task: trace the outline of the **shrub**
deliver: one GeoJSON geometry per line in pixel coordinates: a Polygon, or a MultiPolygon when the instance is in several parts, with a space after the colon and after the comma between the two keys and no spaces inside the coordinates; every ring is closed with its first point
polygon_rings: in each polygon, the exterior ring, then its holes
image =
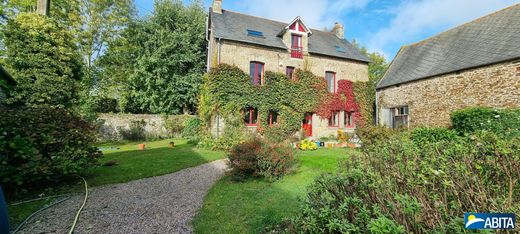
{"type": "Polygon", "coordinates": [[[299,149],[304,151],[311,150],[316,150],[317,148],[317,147],[316,143],[311,141],[307,139],[305,139],[301,141],[299,145],[299,149]]]}
{"type": "Polygon", "coordinates": [[[124,140],[135,141],[142,141],[146,140],[146,134],[145,130],[146,122],[143,120],[134,120],[129,123],[129,128],[127,129],[118,126],[118,130],[124,140]]]}
{"type": "Polygon", "coordinates": [[[235,180],[242,180],[248,177],[259,176],[272,180],[276,180],[289,172],[292,167],[295,163],[294,152],[290,146],[280,143],[274,143],[255,137],[232,147],[228,156],[230,161],[231,169],[232,167],[231,174],[235,180]]]}
{"type": "Polygon", "coordinates": [[[54,183],[62,179],[69,178],[80,173],[85,169],[95,164],[101,154],[93,144],[95,140],[95,128],[89,123],[83,120],[78,116],[64,109],[37,107],[39,108],[9,109],[1,109],[0,122],[0,178],[2,185],[10,192],[25,188],[43,186],[47,183],[54,183]]]}
{"type": "Polygon", "coordinates": [[[411,139],[417,144],[422,144],[435,143],[443,141],[448,141],[453,140],[458,137],[455,131],[444,128],[416,128],[418,129],[414,129],[411,133],[411,139]]]}
{"type": "Polygon", "coordinates": [[[480,108],[468,108],[462,110],[456,111],[451,114],[452,128],[462,135],[467,135],[479,130],[485,130],[502,134],[520,136],[520,109],[502,109],[480,108]]]}
{"type": "Polygon", "coordinates": [[[183,136],[184,128],[184,124],[187,119],[192,117],[189,117],[185,115],[163,115],[163,120],[165,124],[165,128],[167,129],[169,133],[169,137],[177,137],[181,135],[182,134],[183,136]]]}
{"type": "Polygon", "coordinates": [[[395,130],[384,126],[364,125],[366,126],[359,127],[356,129],[356,133],[360,138],[363,144],[366,145],[372,145],[378,142],[387,140],[391,138],[399,132],[395,130]]]}
{"type": "Polygon", "coordinates": [[[398,224],[394,221],[384,216],[381,216],[376,219],[372,219],[368,225],[367,228],[370,234],[400,234],[405,233],[405,231],[404,227],[398,224]]]}
{"type": "Polygon", "coordinates": [[[182,132],[182,137],[187,138],[189,139],[198,137],[200,133],[201,123],[200,119],[199,118],[194,116],[189,116],[191,117],[186,118],[182,124],[183,129],[182,132]]]}

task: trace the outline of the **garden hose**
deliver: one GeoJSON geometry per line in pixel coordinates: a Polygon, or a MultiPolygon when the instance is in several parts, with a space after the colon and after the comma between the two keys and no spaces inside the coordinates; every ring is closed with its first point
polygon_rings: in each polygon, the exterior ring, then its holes
{"type": "Polygon", "coordinates": [[[79,177],[84,181],[85,189],[85,195],[83,203],[79,209],[76,215],[72,226],[68,233],[68,234],[72,234],[74,230],[80,215],[80,214],[84,207],[87,201],[88,197],[88,185],[86,180],[82,177],[79,177]]]}
{"type": "Polygon", "coordinates": [[[31,202],[36,201],[47,199],[53,198],[64,197],[69,197],[71,196],[81,194],[79,193],[70,193],[66,194],[56,195],[44,197],[32,199],[23,201],[17,202],[10,204],[11,206],[15,206],[31,202]]]}
{"type": "Polygon", "coordinates": [[[46,206],[40,209],[33,213],[29,216],[21,223],[16,227],[14,231],[12,231],[12,234],[14,234],[18,232],[29,220],[37,214],[53,206],[61,203],[71,198],[71,196],[64,198],[58,201],[46,206]]]}

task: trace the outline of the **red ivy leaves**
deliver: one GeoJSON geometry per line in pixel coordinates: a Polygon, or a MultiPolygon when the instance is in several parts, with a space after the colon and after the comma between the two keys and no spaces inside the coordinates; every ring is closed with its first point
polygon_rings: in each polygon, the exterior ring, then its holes
{"type": "Polygon", "coordinates": [[[355,119],[360,119],[359,108],[358,102],[356,104],[353,88],[353,82],[348,80],[338,80],[338,88],[335,94],[330,93],[325,96],[323,100],[321,105],[316,109],[316,114],[323,118],[327,119],[331,117],[333,111],[344,111],[355,112],[355,119]]]}

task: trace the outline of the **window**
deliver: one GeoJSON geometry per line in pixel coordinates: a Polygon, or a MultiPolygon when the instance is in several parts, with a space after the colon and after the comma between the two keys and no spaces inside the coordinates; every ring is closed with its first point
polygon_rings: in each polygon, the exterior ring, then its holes
{"type": "Polygon", "coordinates": [[[293,67],[288,66],[287,68],[286,66],[286,76],[290,79],[292,80],[293,79],[293,75],[295,68],[293,67]]]}
{"type": "Polygon", "coordinates": [[[291,39],[291,57],[294,58],[303,58],[303,52],[302,39],[302,35],[292,34],[291,39]]]}
{"type": "Polygon", "coordinates": [[[350,112],[346,111],[344,117],[344,121],[346,129],[347,128],[354,128],[355,126],[355,112],[350,112]]]}
{"type": "Polygon", "coordinates": [[[259,85],[263,84],[263,77],[264,65],[263,63],[255,62],[251,62],[250,65],[250,75],[251,83],[254,85],[259,85]]]}
{"type": "Polygon", "coordinates": [[[335,46],[335,50],[338,52],[342,53],[346,53],[346,50],[343,48],[339,46],[335,46]]]}
{"type": "Polygon", "coordinates": [[[246,108],[244,111],[244,121],[247,126],[256,126],[257,124],[257,122],[258,112],[256,108],[246,108]]]}
{"type": "Polygon", "coordinates": [[[339,127],[339,113],[341,112],[337,111],[333,111],[331,117],[329,119],[329,125],[327,126],[332,127],[339,127]]]}
{"type": "Polygon", "coordinates": [[[263,37],[263,32],[253,30],[249,30],[249,29],[247,30],[248,36],[259,37],[263,37]]]}
{"type": "Polygon", "coordinates": [[[326,72],[326,76],[325,76],[327,84],[327,88],[330,93],[335,93],[336,87],[336,74],[333,72],[326,72]]]}
{"type": "Polygon", "coordinates": [[[404,106],[400,107],[392,108],[390,110],[392,125],[392,126],[394,129],[401,128],[407,128],[408,126],[408,121],[409,113],[408,106],[404,106]]]}
{"type": "Polygon", "coordinates": [[[272,124],[277,124],[278,113],[275,111],[269,111],[268,118],[269,127],[270,126],[274,125],[272,124]]]}

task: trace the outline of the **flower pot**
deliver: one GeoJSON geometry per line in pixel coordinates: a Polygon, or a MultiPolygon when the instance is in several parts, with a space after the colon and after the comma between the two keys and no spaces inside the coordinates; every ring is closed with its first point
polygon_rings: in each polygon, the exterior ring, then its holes
{"type": "Polygon", "coordinates": [[[169,148],[174,148],[175,144],[174,142],[169,142],[169,148]]]}
{"type": "Polygon", "coordinates": [[[145,150],[145,144],[139,144],[138,146],[140,150],[145,150]]]}
{"type": "Polygon", "coordinates": [[[356,144],[352,143],[349,143],[348,142],[347,147],[352,148],[356,148],[356,144]]]}

